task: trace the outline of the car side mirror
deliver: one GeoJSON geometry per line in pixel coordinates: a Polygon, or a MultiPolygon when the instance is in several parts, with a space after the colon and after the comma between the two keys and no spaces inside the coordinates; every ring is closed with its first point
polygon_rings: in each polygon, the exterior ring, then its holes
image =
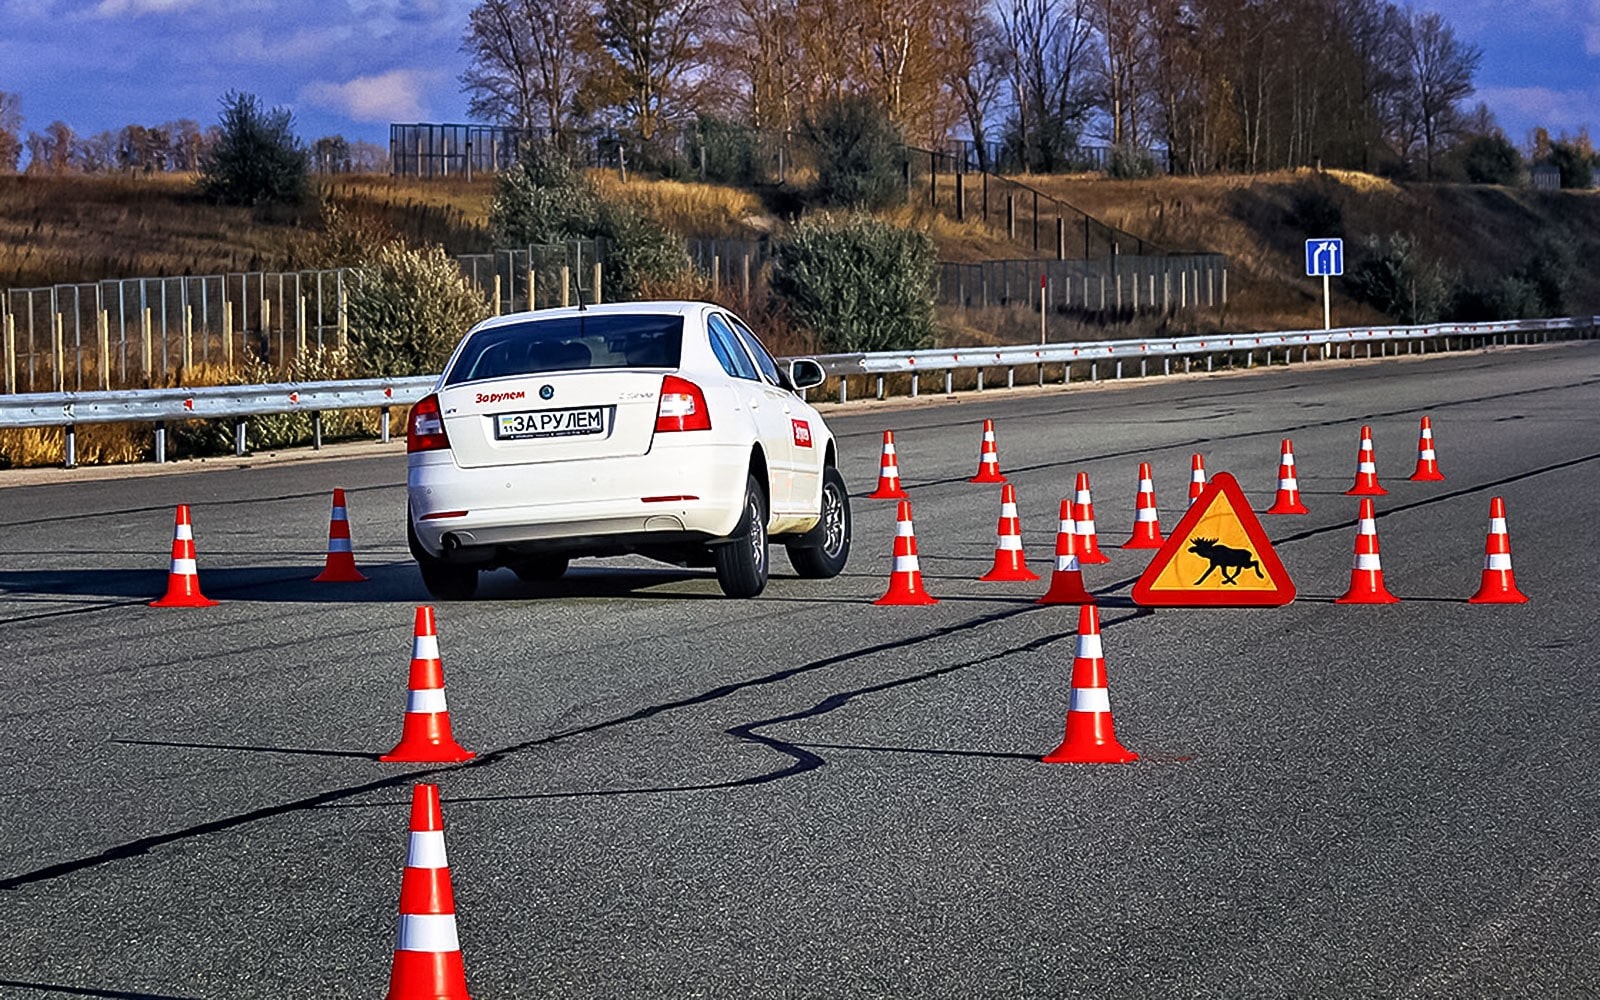
{"type": "Polygon", "coordinates": [[[820,385],[826,380],[826,374],[822,366],[814,360],[802,358],[791,361],[789,365],[788,375],[791,385],[795,391],[806,390],[820,385]]]}

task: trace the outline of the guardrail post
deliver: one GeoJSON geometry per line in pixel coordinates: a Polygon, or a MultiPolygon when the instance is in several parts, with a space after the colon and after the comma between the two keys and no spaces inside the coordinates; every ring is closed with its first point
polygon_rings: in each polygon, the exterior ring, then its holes
{"type": "Polygon", "coordinates": [[[236,418],[234,428],[234,445],[235,455],[241,457],[245,455],[247,450],[247,421],[243,416],[236,418]]]}
{"type": "Polygon", "coordinates": [[[68,469],[77,467],[76,429],[75,425],[68,424],[65,429],[64,454],[64,467],[68,469]]]}
{"type": "Polygon", "coordinates": [[[953,371],[949,369],[945,370],[944,389],[946,395],[951,395],[953,392],[953,371]]]}
{"type": "Polygon", "coordinates": [[[1098,361],[1091,361],[1090,366],[1090,382],[1098,382],[1098,361]]]}
{"type": "Polygon", "coordinates": [[[920,378],[918,373],[913,373],[911,381],[911,397],[917,397],[919,393],[919,382],[920,378]]]}
{"type": "Polygon", "coordinates": [[[323,423],[321,411],[313,411],[311,415],[312,420],[313,438],[313,450],[321,450],[322,446],[323,430],[323,423]]]}
{"type": "Polygon", "coordinates": [[[882,401],[885,397],[885,381],[883,376],[879,375],[876,379],[876,398],[882,401]]]}
{"type": "Polygon", "coordinates": [[[391,412],[390,407],[385,407],[380,408],[380,441],[385,444],[389,443],[391,434],[391,412]]]}
{"type": "Polygon", "coordinates": [[[839,379],[838,402],[842,404],[848,402],[848,391],[847,376],[841,375],[839,379]]]}
{"type": "Polygon", "coordinates": [[[155,463],[160,464],[166,463],[166,427],[164,421],[157,421],[154,430],[154,437],[155,463]]]}
{"type": "Polygon", "coordinates": [[[1207,372],[1212,372],[1214,369],[1214,355],[1208,353],[1206,356],[1206,368],[1207,372]]]}
{"type": "Polygon", "coordinates": [[[1115,361],[1115,372],[1114,379],[1119,380],[1123,378],[1123,362],[1120,358],[1115,361]]]}
{"type": "Polygon", "coordinates": [[[984,369],[980,366],[976,371],[976,391],[982,392],[984,388],[984,369]]]}

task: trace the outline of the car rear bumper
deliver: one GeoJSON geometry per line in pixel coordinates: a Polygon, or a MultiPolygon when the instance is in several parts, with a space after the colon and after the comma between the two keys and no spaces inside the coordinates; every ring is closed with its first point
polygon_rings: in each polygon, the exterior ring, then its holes
{"type": "Polygon", "coordinates": [[[663,447],[641,456],[469,469],[458,468],[448,450],[409,455],[408,496],[415,539],[431,556],[444,555],[447,535],[453,536],[453,549],[483,551],[526,543],[554,544],[570,539],[577,548],[609,538],[723,536],[733,532],[741,515],[751,453],[746,446],[731,445],[697,445],[691,465],[684,450],[663,447]]]}

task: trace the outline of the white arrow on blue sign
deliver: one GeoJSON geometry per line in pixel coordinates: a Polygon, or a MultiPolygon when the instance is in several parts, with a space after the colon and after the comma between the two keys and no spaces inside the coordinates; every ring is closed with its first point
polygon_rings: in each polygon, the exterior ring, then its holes
{"type": "Polygon", "coordinates": [[[1341,276],[1343,272],[1343,256],[1342,239],[1336,238],[1306,240],[1306,272],[1308,276],[1341,276]]]}

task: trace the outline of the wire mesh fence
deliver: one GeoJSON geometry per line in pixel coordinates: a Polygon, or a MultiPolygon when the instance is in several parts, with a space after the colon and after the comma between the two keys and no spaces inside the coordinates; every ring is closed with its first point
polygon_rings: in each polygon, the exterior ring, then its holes
{"type": "Polygon", "coordinates": [[[964,310],[1000,308],[1039,310],[1042,303],[1046,312],[1075,311],[1107,317],[1120,317],[1143,313],[1164,313],[1227,305],[1227,274],[1224,256],[1215,254],[1152,256],[1118,255],[1107,258],[1076,260],[1019,260],[940,264],[935,295],[939,304],[964,310]]]}

